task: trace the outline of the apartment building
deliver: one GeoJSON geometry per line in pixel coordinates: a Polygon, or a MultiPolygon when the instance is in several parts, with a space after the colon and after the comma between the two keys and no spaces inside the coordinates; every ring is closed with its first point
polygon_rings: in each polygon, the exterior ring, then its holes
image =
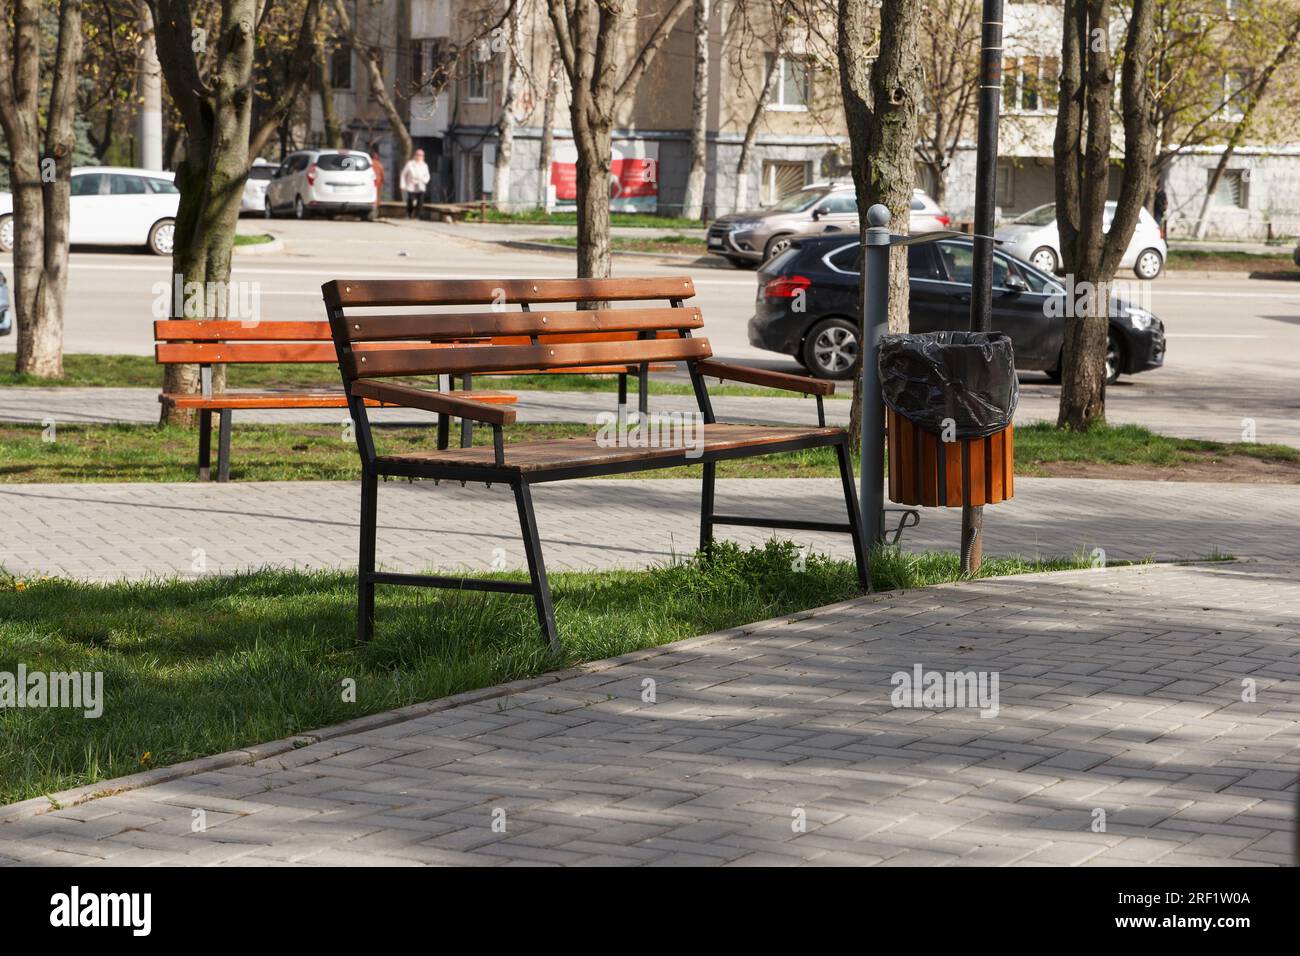
{"type": "MultiPolygon", "coordinates": [[[[416,145],[425,149],[433,174],[431,198],[447,201],[496,200],[496,168],[507,99],[513,138],[505,207],[547,206],[562,208],[573,200],[574,158],[564,71],[552,82],[553,31],[544,0],[521,0],[517,22],[497,24],[483,13],[494,0],[353,0],[358,31],[383,52],[384,74],[416,145]],[[542,163],[548,124],[551,134],[549,163],[542,163]]],[[[707,216],[768,204],[810,181],[849,177],[848,150],[833,51],[834,23],[792,25],[765,20],[758,4],[712,0],[709,38],[711,80],[707,101],[707,216]],[[750,126],[755,132],[745,163],[740,162],[750,126]]],[[[1054,198],[1053,144],[1061,30],[1060,0],[1017,0],[1006,7],[1003,116],[997,186],[999,215],[1009,218],[1054,198]]],[[[676,214],[681,208],[688,172],[695,28],[688,11],[616,117],[611,195],[616,209],[676,214]]],[[[1239,145],[1211,200],[1208,237],[1260,238],[1300,233],[1300,143],[1254,140],[1239,145]]],[[[331,99],[351,146],[378,145],[391,170],[397,156],[389,124],[355,52],[341,45],[330,61],[331,99]]],[[[1190,233],[1223,146],[1211,140],[1178,150],[1163,178],[1171,236],[1190,233]]],[[[946,204],[957,219],[970,217],[974,203],[974,140],[961,143],[946,172],[946,204]]],[[[629,20],[619,38],[628,64],[653,28],[666,0],[640,0],[641,16],[629,20]]],[[[324,127],[318,96],[313,97],[309,138],[319,143],[324,127]]],[[[1285,135],[1295,123],[1260,123],[1260,130],[1285,135]]],[[[1238,106],[1228,105],[1220,125],[1225,137],[1238,106]]],[[[1242,74],[1228,70],[1222,82],[1229,93],[1242,74]]],[[[1294,83],[1295,70],[1273,85],[1294,83]]]]}

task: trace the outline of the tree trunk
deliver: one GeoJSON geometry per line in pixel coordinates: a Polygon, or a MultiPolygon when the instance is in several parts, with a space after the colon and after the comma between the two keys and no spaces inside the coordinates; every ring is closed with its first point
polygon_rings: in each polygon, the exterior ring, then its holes
{"type": "Polygon", "coordinates": [[[685,219],[702,219],[707,167],[707,124],[709,77],[710,0],[694,0],[694,33],[695,53],[692,98],[692,123],[689,166],[682,212],[685,219]]]}
{"type": "MultiPolygon", "coordinates": [[[[192,317],[174,314],[178,298],[184,304],[189,290],[203,290],[203,319],[219,319],[229,315],[226,297],[207,293],[229,282],[233,241],[248,164],[252,107],[252,69],[255,47],[256,0],[225,0],[217,45],[217,62],[205,84],[200,78],[190,41],[192,20],[186,0],[151,0],[159,43],[159,55],[171,95],[185,121],[187,140],[185,157],[176,170],[176,183],[180,190],[172,265],[172,318],[192,317]]],[[[165,365],[164,391],[190,394],[198,391],[199,371],[196,366],[165,365]]],[[[193,412],[164,407],[160,421],[165,424],[191,424],[193,412]]],[[[214,388],[222,388],[224,368],[214,368],[214,388]]]]}
{"type": "Polygon", "coordinates": [[[406,124],[397,105],[384,80],[381,59],[384,51],[372,47],[360,38],[343,0],[333,0],[333,6],[342,31],[366,68],[369,86],[389,123],[391,131],[397,142],[399,158],[397,166],[399,172],[411,158],[414,150],[413,141],[406,124]]]}
{"type": "Polygon", "coordinates": [[[736,167],[736,178],[733,212],[739,212],[748,207],[749,170],[752,160],[752,152],[764,114],[775,90],[784,38],[784,33],[777,37],[777,44],[760,94],[746,126],[736,167]]]}
{"type": "Polygon", "coordinates": [[[70,175],[75,138],[73,122],[82,45],[81,0],[61,0],[58,12],[58,34],[49,99],[43,110],[40,101],[42,5],[38,0],[18,0],[14,7],[12,31],[6,19],[0,22],[0,124],[9,148],[14,225],[14,302],[17,324],[16,371],[50,379],[62,376],[63,325],[67,278],[70,175]],[[44,136],[41,130],[42,113],[45,119],[44,136]]]}
{"type": "MultiPolygon", "coordinates": [[[[883,0],[879,7],[879,53],[872,58],[876,29],[872,0],[838,0],[838,53],[842,91],[853,162],[853,171],[860,216],[860,239],[865,243],[868,207],[880,202],[891,212],[890,229],[897,234],[908,232],[915,176],[914,158],[921,79],[918,45],[920,5],[912,0],[883,0]]],[[[890,254],[889,331],[904,332],[910,327],[906,247],[895,247],[890,254]]],[[[857,445],[861,437],[861,376],[855,376],[849,439],[857,445]]],[[[865,330],[859,325],[859,342],[866,343],[865,330]]],[[[858,321],[863,317],[859,298],[858,321]]]]}
{"type": "Polygon", "coordinates": [[[1057,219],[1064,269],[1075,285],[1064,325],[1058,427],[1082,432],[1105,418],[1105,356],[1109,331],[1110,283],[1134,230],[1149,191],[1155,147],[1155,110],[1148,78],[1153,39],[1154,0],[1133,0],[1125,40],[1121,97],[1125,138],[1120,193],[1108,232],[1102,232],[1111,170],[1111,111],[1114,100],[1114,71],[1109,45],[1110,8],[1108,0],[1065,0],[1059,102],[1055,142],[1057,219]]]}
{"type": "Polygon", "coordinates": [[[570,116],[577,156],[577,277],[608,277],[611,273],[610,250],[610,176],[612,161],[612,132],[619,106],[630,99],[674,27],[693,0],[676,0],[657,22],[648,39],[620,79],[622,66],[621,31],[638,23],[634,0],[548,0],[548,11],[564,67],[570,79],[570,116]]]}
{"type": "Polygon", "coordinates": [[[329,55],[323,43],[317,44],[316,68],[325,138],[327,145],[333,149],[344,149],[343,133],[339,124],[334,104],[329,55]]]}
{"type": "Polygon", "coordinates": [[[538,188],[539,206],[549,211],[548,200],[553,152],[555,111],[560,75],[559,52],[552,48],[543,112],[543,130],[539,153],[538,168],[538,188]]]}
{"type": "Polygon", "coordinates": [[[508,43],[503,62],[503,78],[504,94],[501,116],[498,125],[498,141],[495,161],[492,204],[503,211],[508,211],[511,183],[511,166],[516,123],[514,112],[523,84],[523,72],[521,64],[516,61],[519,38],[519,10],[516,4],[511,15],[508,43]]]}

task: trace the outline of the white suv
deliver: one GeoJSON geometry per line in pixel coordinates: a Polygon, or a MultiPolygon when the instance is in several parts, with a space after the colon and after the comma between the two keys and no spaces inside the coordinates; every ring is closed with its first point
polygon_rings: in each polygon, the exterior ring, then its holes
{"type": "Polygon", "coordinates": [[[284,159],[265,189],[264,213],[268,219],[280,212],[291,213],[299,220],[318,214],[328,215],[351,214],[373,219],[375,211],[376,189],[375,176],[369,156],[365,152],[345,150],[303,150],[292,153],[284,159]]]}

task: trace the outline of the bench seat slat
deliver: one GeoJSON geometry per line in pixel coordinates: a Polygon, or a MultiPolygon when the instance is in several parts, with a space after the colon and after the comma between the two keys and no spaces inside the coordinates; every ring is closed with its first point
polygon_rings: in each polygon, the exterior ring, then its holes
{"type": "Polygon", "coordinates": [[[393,307],[506,303],[546,303],[588,301],[619,301],[691,298],[695,295],[693,281],[687,276],[610,279],[548,279],[420,280],[390,279],[332,280],[321,287],[328,307],[393,307]]]}
{"type": "Polygon", "coordinates": [[[561,367],[693,360],[707,358],[712,354],[706,338],[634,340],[621,342],[521,345],[473,345],[449,348],[410,346],[397,350],[355,352],[345,359],[348,378],[403,375],[478,373],[504,372],[524,368],[557,368],[561,367]]]}
{"type": "MultiPolygon", "coordinates": [[[[506,444],[504,468],[522,472],[537,472],[615,464],[621,462],[648,459],[682,459],[678,464],[690,464],[699,460],[686,457],[686,447],[682,445],[649,448],[613,446],[599,443],[594,435],[506,444]]],[[[756,448],[783,442],[809,440],[816,444],[832,444],[843,435],[843,428],[829,428],[716,423],[695,426],[703,429],[703,451],[719,451],[750,447],[756,448]]],[[[412,452],[376,458],[380,465],[386,463],[457,467],[494,468],[493,448],[484,446],[412,452]]]]}
{"type": "MultiPolygon", "coordinates": [[[[296,408],[339,408],[348,406],[346,396],[341,392],[299,393],[243,393],[235,392],[207,396],[177,393],[163,393],[158,397],[161,402],[181,409],[240,410],[296,408]]],[[[471,399],[488,404],[515,404],[518,396],[506,392],[452,390],[434,394],[471,399]]],[[[395,407],[391,404],[366,398],[365,403],[368,407],[395,407]]]]}

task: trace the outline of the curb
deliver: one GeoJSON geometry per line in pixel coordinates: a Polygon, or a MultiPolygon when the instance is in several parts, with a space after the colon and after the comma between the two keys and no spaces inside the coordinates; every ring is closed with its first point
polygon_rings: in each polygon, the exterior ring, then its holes
{"type": "MultiPolygon", "coordinates": [[[[897,589],[857,597],[703,635],[696,636],[499,685],[469,691],[432,701],[421,702],[276,740],[32,798],[0,808],[0,825],[87,803],[97,798],[128,792],[227,767],[246,765],[325,741],[367,732],[466,705],[523,693],[571,678],[600,672],[667,654],[731,639],[750,636],[780,625],[832,614],[864,604],[877,604],[895,595],[908,594],[908,589],[897,589]]],[[[989,582],[1024,580],[1101,571],[1116,573],[1166,566],[1233,564],[1241,559],[1222,561],[1187,561],[1140,563],[1089,569],[1074,569],[992,577],[928,586],[932,588],[953,588],[989,582]]]]}

